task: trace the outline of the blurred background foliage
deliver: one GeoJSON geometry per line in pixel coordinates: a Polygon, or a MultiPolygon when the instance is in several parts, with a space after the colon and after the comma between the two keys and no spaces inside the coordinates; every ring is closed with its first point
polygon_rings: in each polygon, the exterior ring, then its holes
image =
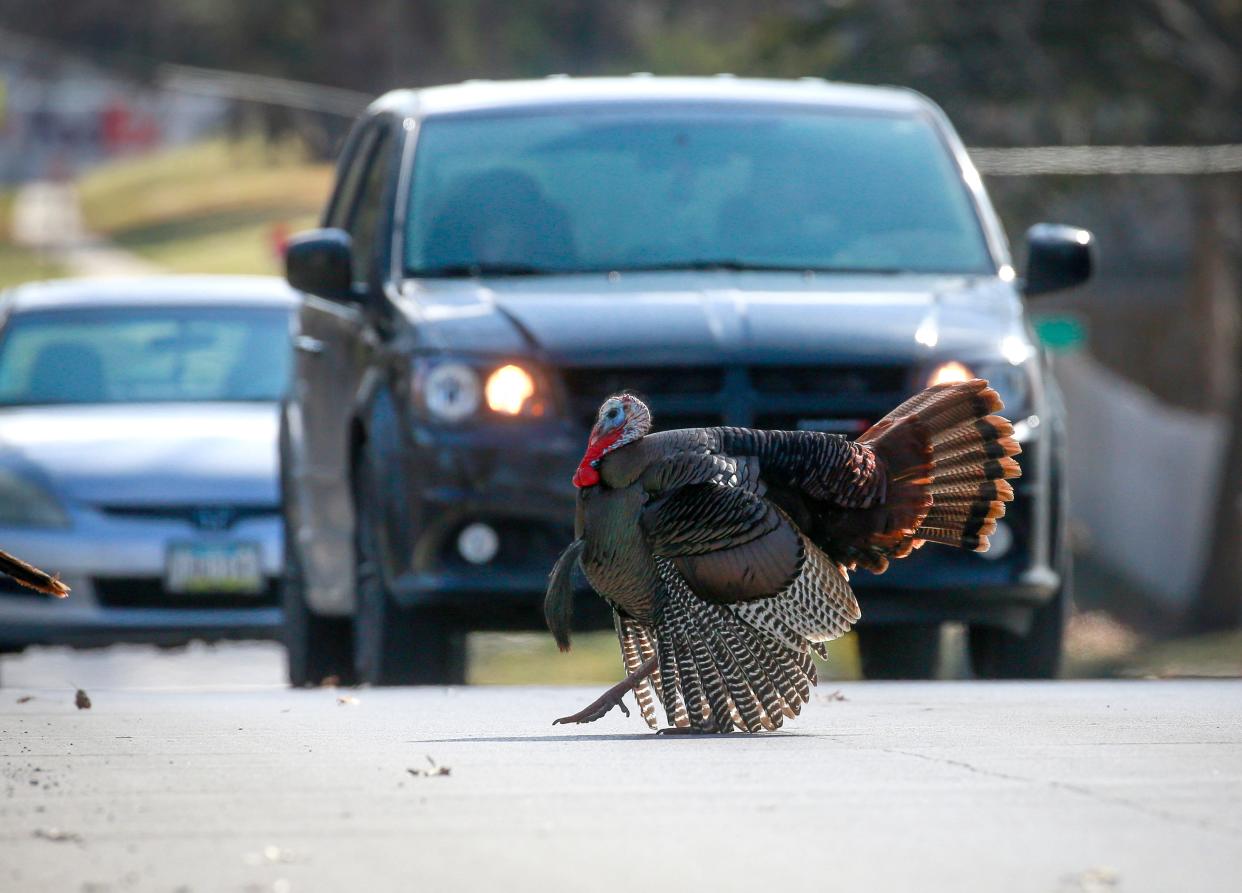
{"type": "Polygon", "coordinates": [[[358,0],[349,4],[317,0],[78,0],[71,4],[6,0],[0,24],[16,32],[47,38],[109,66],[147,77],[168,62],[265,74],[376,93],[396,85],[421,85],[472,78],[625,73],[640,70],[661,74],[736,74],[785,77],[819,76],[842,80],[913,85],[944,106],[970,144],[1232,142],[1242,137],[1241,4],[1238,0],[1011,0],[1001,4],[969,0],[774,0],[770,2],[645,0],[621,4],[589,0],[358,0]]]}

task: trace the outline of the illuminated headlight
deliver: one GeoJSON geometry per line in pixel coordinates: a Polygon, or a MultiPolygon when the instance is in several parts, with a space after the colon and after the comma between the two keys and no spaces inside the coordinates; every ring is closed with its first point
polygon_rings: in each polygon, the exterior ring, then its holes
{"type": "Polygon", "coordinates": [[[503,415],[517,416],[524,413],[539,414],[535,411],[539,404],[533,399],[536,395],[536,386],[532,375],[520,366],[509,364],[497,369],[488,377],[485,388],[485,396],[488,407],[493,411],[503,415]]]}
{"type": "Polygon", "coordinates": [[[1000,397],[1005,407],[1006,414],[1017,414],[1030,408],[1030,372],[1026,363],[1015,365],[1004,361],[976,364],[972,367],[958,361],[947,361],[935,367],[928,376],[926,386],[964,381],[979,378],[985,379],[1000,397]]]}
{"type": "Polygon", "coordinates": [[[451,424],[464,422],[484,412],[507,417],[539,417],[545,414],[548,392],[536,370],[513,363],[486,363],[456,359],[415,361],[413,400],[419,411],[436,422],[451,424]]]}
{"type": "Polygon", "coordinates": [[[959,361],[950,361],[941,364],[934,369],[928,378],[925,386],[929,387],[944,384],[968,381],[976,377],[969,367],[959,361]]]}
{"type": "Polygon", "coordinates": [[[479,408],[481,400],[481,386],[479,376],[473,368],[465,364],[448,362],[436,365],[429,370],[422,381],[422,399],[428,413],[438,421],[453,423],[462,421],[474,414],[479,408]]]}
{"type": "Polygon", "coordinates": [[[54,496],[36,483],[8,469],[0,469],[0,526],[40,528],[65,528],[71,525],[68,516],[54,496]]]}

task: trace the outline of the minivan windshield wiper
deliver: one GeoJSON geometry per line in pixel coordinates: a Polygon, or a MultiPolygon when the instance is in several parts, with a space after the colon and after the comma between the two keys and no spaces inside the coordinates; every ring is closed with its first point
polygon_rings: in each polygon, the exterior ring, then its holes
{"type": "Polygon", "coordinates": [[[514,262],[488,263],[454,264],[422,269],[407,270],[407,275],[417,278],[460,278],[490,276],[517,276],[550,275],[572,271],[541,267],[529,264],[514,262]]]}
{"type": "Polygon", "coordinates": [[[912,271],[897,268],[852,266],[822,266],[776,263],[749,262],[736,259],[689,259],[604,267],[552,268],[517,262],[456,264],[407,271],[408,276],[416,278],[469,278],[493,276],[526,276],[684,271],[787,272],[804,273],[893,275],[912,271]]]}
{"type": "Polygon", "coordinates": [[[802,265],[789,263],[774,263],[752,262],[735,259],[692,259],[680,261],[673,261],[612,267],[609,272],[688,271],[711,271],[715,270],[730,271],[792,272],[888,274],[908,272],[898,268],[802,265]]]}

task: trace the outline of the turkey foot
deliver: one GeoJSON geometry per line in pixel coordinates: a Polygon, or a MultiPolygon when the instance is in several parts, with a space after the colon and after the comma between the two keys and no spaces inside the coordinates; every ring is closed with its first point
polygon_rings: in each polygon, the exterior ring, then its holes
{"type": "Polygon", "coordinates": [[[619,707],[627,717],[631,714],[623,701],[623,696],[638,685],[641,681],[652,674],[657,668],[657,657],[651,657],[623,680],[607,690],[597,699],[585,708],[577,713],[554,720],[553,725],[587,723],[595,721],[607,714],[614,707],[619,707]]]}

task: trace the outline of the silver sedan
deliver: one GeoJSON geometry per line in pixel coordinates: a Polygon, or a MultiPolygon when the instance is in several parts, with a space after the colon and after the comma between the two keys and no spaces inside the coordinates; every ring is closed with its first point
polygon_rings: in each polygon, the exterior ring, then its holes
{"type": "Polygon", "coordinates": [[[73,591],[68,599],[53,599],[0,579],[0,651],[38,643],[98,645],[130,640],[172,645],[196,638],[275,637],[281,624],[277,584],[284,564],[277,451],[278,408],[289,381],[290,331],[297,297],[281,280],[265,277],[156,277],[130,280],[72,280],[26,285],[0,296],[0,547],[60,577],[73,591]]]}

